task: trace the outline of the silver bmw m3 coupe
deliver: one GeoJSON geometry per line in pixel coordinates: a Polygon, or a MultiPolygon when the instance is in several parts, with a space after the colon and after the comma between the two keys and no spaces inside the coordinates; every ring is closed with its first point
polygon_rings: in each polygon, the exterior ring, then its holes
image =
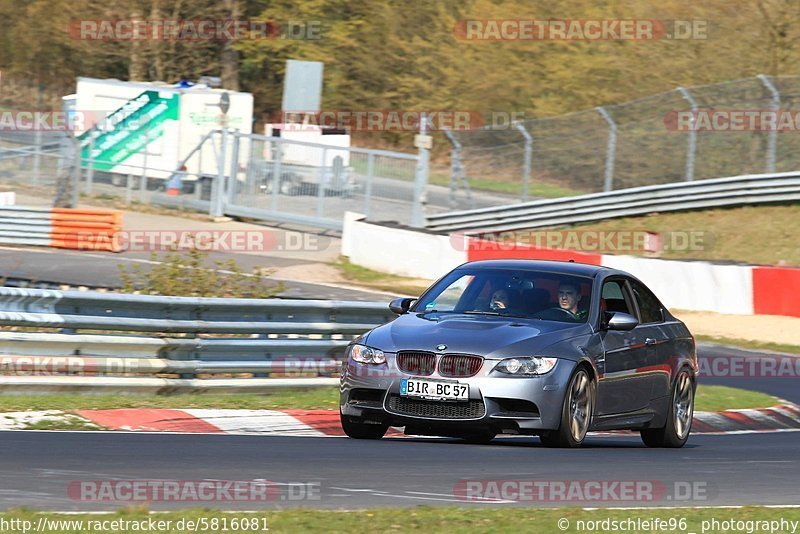
{"type": "Polygon", "coordinates": [[[672,315],[643,283],[624,271],[577,263],[524,260],[491,260],[463,264],[436,282],[418,299],[395,299],[389,306],[399,317],[357,338],[347,348],[341,383],[340,410],[343,431],[353,439],[380,439],[390,426],[403,427],[406,434],[456,437],[475,442],[488,442],[499,433],[537,435],[545,446],[579,447],[589,431],[627,429],[639,431],[645,444],[652,447],[681,447],[686,443],[692,423],[697,370],[695,342],[687,327],[672,315]]]}

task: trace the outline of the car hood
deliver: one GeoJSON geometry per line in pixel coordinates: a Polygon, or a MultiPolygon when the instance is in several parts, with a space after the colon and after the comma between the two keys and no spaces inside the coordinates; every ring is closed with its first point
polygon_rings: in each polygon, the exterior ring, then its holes
{"type": "Polygon", "coordinates": [[[362,342],[390,353],[403,350],[436,351],[439,344],[447,345],[443,352],[477,354],[489,358],[502,358],[511,356],[530,355],[554,343],[580,335],[592,333],[591,327],[586,323],[577,324],[540,320],[480,315],[420,313],[410,313],[399,317],[392,322],[372,330],[362,342]]]}

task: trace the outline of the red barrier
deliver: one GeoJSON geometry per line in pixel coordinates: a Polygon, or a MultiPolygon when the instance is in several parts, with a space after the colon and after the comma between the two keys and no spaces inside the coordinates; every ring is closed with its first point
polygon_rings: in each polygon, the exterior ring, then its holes
{"type": "Polygon", "coordinates": [[[772,267],[753,267],[752,271],[753,283],[753,305],[755,314],[782,315],[800,317],[800,269],[796,268],[772,267]]]}

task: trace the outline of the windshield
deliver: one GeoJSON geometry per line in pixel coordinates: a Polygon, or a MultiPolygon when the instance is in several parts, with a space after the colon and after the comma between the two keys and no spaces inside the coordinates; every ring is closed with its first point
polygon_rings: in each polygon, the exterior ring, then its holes
{"type": "Polygon", "coordinates": [[[588,311],[592,286],[591,278],[538,271],[481,268],[477,269],[457,269],[441,280],[416,303],[412,311],[419,313],[454,313],[507,316],[568,322],[585,322],[588,318],[588,311]]]}

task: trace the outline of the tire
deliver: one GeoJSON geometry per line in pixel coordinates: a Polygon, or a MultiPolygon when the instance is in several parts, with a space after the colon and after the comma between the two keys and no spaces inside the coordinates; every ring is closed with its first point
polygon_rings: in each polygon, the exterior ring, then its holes
{"type": "Polygon", "coordinates": [[[368,424],[360,421],[356,418],[345,416],[340,413],[341,426],[347,436],[354,439],[365,439],[374,440],[381,439],[385,434],[388,429],[388,425],[380,424],[368,424]]]}
{"type": "Polygon", "coordinates": [[[543,433],[539,436],[542,444],[548,447],[573,448],[581,446],[590,427],[595,403],[595,397],[596,385],[585,368],[579,367],[572,376],[569,383],[562,408],[560,425],[558,430],[543,433]]]}
{"type": "Polygon", "coordinates": [[[645,429],[640,432],[644,444],[649,447],[679,448],[684,446],[690,434],[694,409],[695,388],[688,370],[683,368],[677,375],[670,400],[670,407],[665,427],[654,429],[645,429]]]}

